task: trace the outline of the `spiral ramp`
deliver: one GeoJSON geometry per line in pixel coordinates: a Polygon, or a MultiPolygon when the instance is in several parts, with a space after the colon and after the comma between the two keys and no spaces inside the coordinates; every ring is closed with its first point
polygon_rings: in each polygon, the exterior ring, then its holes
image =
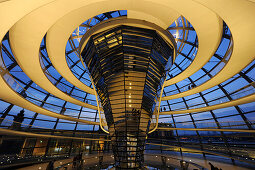
{"type": "MultiPolygon", "coordinates": [[[[54,122],[63,122],[85,125],[89,127],[99,127],[100,121],[98,114],[98,102],[96,102],[95,90],[91,83],[88,72],[83,66],[78,55],[79,39],[93,26],[108,19],[127,15],[127,18],[142,20],[155,24],[174,35],[177,45],[177,56],[164,84],[163,95],[159,109],[159,122],[171,122],[177,134],[179,130],[186,131],[180,125],[185,123],[194,125],[188,130],[200,131],[196,130],[204,120],[216,124],[215,130],[224,131],[221,125],[228,119],[233,118],[233,121],[240,123],[240,127],[245,133],[254,132],[255,80],[254,64],[255,52],[254,44],[255,40],[254,25],[255,5],[253,0],[217,0],[213,1],[207,0],[121,0],[38,0],[2,0],[0,5],[1,72],[0,83],[0,100],[4,102],[1,123],[8,119],[8,107],[18,107],[26,109],[32,116],[27,121],[32,127],[38,115],[43,115],[54,122]],[[247,105],[249,112],[244,111],[247,105]],[[225,114],[224,110],[231,113],[225,114]],[[72,107],[80,109],[72,110],[72,107]],[[122,14],[124,10],[127,14],[122,14]]],[[[229,126],[225,128],[234,132],[241,129],[229,126]]]]}

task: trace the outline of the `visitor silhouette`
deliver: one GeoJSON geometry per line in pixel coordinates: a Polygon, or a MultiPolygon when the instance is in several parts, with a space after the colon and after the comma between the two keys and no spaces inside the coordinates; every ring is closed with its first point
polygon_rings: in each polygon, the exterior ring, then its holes
{"type": "Polygon", "coordinates": [[[16,130],[20,130],[21,128],[21,123],[23,122],[24,118],[24,112],[25,112],[23,108],[16,116],[12,116],[14,117],[13,122],[14,120],[12,127],[12,129],[16,130]]]}

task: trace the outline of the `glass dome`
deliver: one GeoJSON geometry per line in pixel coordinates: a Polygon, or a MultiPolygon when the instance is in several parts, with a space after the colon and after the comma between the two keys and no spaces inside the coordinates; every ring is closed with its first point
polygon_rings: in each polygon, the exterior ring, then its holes
{"type": "MultiPolygon", "coordinates": [[[[88,68],[82,62],[79,53],[79,47],[81,39],[91,28],[110,19],[119,18],[124,16],[141,19],[148,18],[149,14],[130,10],[113,10],[109,12],[99,12],[90,14],[85,17],[77,17],[81,11],[71,12],[62,17],[60,13],[56,21],[49,23],[47,28],[43,25],[46,19],[42,19],[42,27],[36,26],[29,21],[34,21],[40,14],[32,13],[14,22],[6,32],[2,33],[0,66],[1,70],[0,91],[0,136],[0,166],[10,166],[16,158],[28,159],[33,158],[42,160],[45,156],[57,158],[69,157],[78,153],[94,154],[111,153],[110,135],[104,132],[100,127],[100,115],[98,111],[100,100],[96,98],[88,68]],[[68,25],[72,17],[76,17],[75,23],[68,25]],[[10,143],[15,146],[9,149],[5,149],[10,143]],[[7,162],[7,154],[11,157],[7,162]]],[[[155,15],[161,19],[160,21],[151,19],[155,24],[164,25],[166,30],[173,36],[177,45],[175,58],[172,66],[167,73],[160,102],[156,107],[160,117],[152,115],[152,123],[158,122],[156,131],[148,135],[146,140],[145,153],[149,154],[174,155],[182,160],[193,160],[204,159],[215,162],[222,161],[228,164],[233,164],[244,167],[254,168],[255,150],[254,146],[255,102],[255,62],[252,56],[252,39],[248,32],[244,35],[242,26],[233,26],[233,21],[215,7],[205,0],[204,5],[213,10],[203,9],[208,21],[200,15],[200,23],[190,14],[184,13],[178,13],[170,19],[155,15]],[[166,27],[166,20],[170,21],[166,27]],[[205,20],[209,24],[201,23],[205,20]]],[[[249,10],[254,8],[254,4],[246,1],[244,5],[250,6],[246,14],[250,16],[249,10]]],[[[8,2],[0,2],[0,11],[3,4],[8,2]]],[[[247,24],[248,31],[252,24],[247,24]]]]}

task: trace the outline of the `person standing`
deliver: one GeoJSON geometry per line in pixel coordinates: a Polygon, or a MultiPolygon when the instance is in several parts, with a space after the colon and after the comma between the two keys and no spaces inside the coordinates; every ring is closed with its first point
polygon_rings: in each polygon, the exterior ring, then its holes
{"type": "Polygon", "coordinates": [[[21,128],[21,123],[23,122],[24,118],[24,110],[23,108],[20,112],[20,114],[19,112],[16,116],[12,116],[14,117],[12,127],[11,125],[11,129],[16,130],[20,130],[21,128]]]}
{"type": "Polygon", "coordinates": [[[46,170],[54,170],[54,160],[51,160],[47,166],[46,170]]]}

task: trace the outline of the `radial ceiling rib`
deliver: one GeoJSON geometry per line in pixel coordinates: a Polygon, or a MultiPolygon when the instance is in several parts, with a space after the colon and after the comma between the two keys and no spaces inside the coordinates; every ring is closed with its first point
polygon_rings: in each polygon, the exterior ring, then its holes
{"type": "MultiPolygon", "coordinates": [[[[13,130],[0,128],[0,134],[4,134],[8,135],[19,136],[36,137],[43,138],[55,138],[76,140],[84,140],[91,141],[89,140],[95,141],[99,140],[99,139],[91,138],[86,138],[74,137],[62,136],[52,135],[38,134],[29,132],[25,132],[13,130]]],[[[105,139],[100,139],[100,142],[101,141],[110,141],[105,139]]]]}
{"type": "Polygon", "coordinates": [[[175,77],[165,82],[165,86],[168,86],[178,82],[185,79],[190,76],[196,72],[201,68],[209,61],[216,51],[219,45],[221,40],[222,34],[223,23],[220,17],[215,13],[202,5],[196,3],[192,1],[187,2],[183,0],[181,1],[173,1],[169,2],[166,0],[159,1],[167,6],[175,7],[179,3],[185,3],[179,12],[192,24],[197,34],[198,38],[198,42],[199,44],[197,54],[191,65],[181,73],[175,77]]]}
{"type": "Polygon", "coordinates": [[[32,103],[28,101],[22,97],[17,93],[11,89],[11,87],[6,84],[6,83],[1,76],[0,79],[0,89],[1,93],[0,94],[0,98],[8,102],[23,108],[34,112],[42,114],[48,116],[66,120],[84,123],[86,124],[99,125],[99,122],[89,121],[75,118],[60,114],[47,110],[32,103]]]}
{"type": "MultiPolygon", "coordinates": [[[[94,16],[107,11],[89,10],[95,8],[99,5],[92,4],[92,5],[82,7],[67,14],[60,19],[48,30],[46,40],[46,45],[48,54],[52,63],[58,72],[68,81],[75,86],[91,94],[94,94],[94,90],[84,84],[74,76],[68,65],[66,61],[65,52],[66,44],[69,38],[72,33],[81,23],[90,18],[94,16]]],[[[153,6],[147,4],[149,3],[144,2],[150,9],[154,8],[159,10],[152,10],[150,11],[154,18],[152,19],[149,14],[142,16],[143,20],[154,22],[157,20],[161,25],[159,26],[167,28],[169,24],[179,17],[179,14],[175,11],[167,9],[160,5],[154,4],[153,6]],[[167,17],[162,14],[170,14],[167,17]],[[165,20],[161,20],[162,17],[165,20]]],[[[137,10],[149,12],[147,8],[141,6],[136,8],[137,10]]],[[[132,12],[128,12],[128,16],[130,14],[132,16],[127,18],[136,18],[136,16],[132,15],[133,10],[132,12]]],[[[139,14],[138,18],[141,18],[139,14]]]]}
{"type": "Polygon", "coordinates": [[[198,112],[202,112],[212,110],[228,107],[239,105],[245,104],[247,103],[254,102],[255,100],[255,94],[247,96],[234,100],[231,100],[231,101],[223,103],[210,106],[209,106],[193,109],[184,110],[174,111],[160,112],[160,115],[165,115],[178,114],[189,113],[198,112]]]}
{"type": "Polygon", "coordinates": [[[169,100],[178,98],[183,97],[197,93],[213,87],[223,82],[237,74],[243,69],[251,62],[254,60],[255,56],[254,57],[255,51],[254,45],[255,39],[255,34],[254,30],[255,24],[255,18],[250,16],[255,16],[255,7],[253,3],[248,1],[238,0],[214,1],[213,2],[204,0],[197,0],[209,8],[213,10],[225,21],[229,28],[231,32],[233,39],[234,46],[233,50],[232,55],[229,60],[225,67],[216,75],[208,81],[203,84],[192,89],[175,95],[167,96],[162,98],[162,100],[169,100]],[[244,36],[247,34],[248,36],[244,36]]]}

